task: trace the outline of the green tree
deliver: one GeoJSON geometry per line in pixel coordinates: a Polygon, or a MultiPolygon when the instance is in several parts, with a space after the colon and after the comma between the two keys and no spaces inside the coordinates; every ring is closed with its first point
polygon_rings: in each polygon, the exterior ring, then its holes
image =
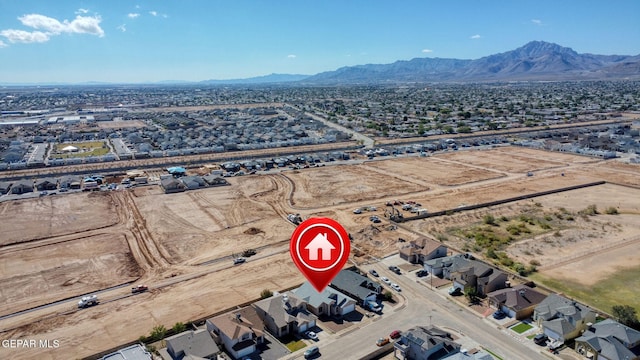
{"type": "Polygon", "coordinates": [[[495,220],[494,216],[490,214],[486,214],[483,218],[483,222],[488,225],[495,225],[495,220]]]}
{"type": "Polygon", "coordinates": [[[260,294],[260,298],[263,299],[269,298],[269,297],[273,296],[273,292],[268,289],[264,289],[260,294]]]}
{"type": "Polygon", "coordinates": [[[393,294],[388,290],[383,293],[383,299],[386,301],[391,301],[393,297],[393,294]]]}
{"type": "Polygon", "coordinates": [[[640,329],[640,323],[636,313],[636,309],[629,305],[614,305],[612,308],[612,314],[617,321],[627,326],[631,327],[635,329],[640,329]]]}
{"type": "Polygon", "coordinates": [[[164,325],[156,325],[152,330],[149,338],[150,342],[158,341],[162,339],[166,336],[167,330],[164,325]]]}
{"type": "Polygon", "coordinates": [[[465,287],[464,294],[465,296],[471,305],[478,302],[478,298],[477,289],[473,287],[467,287],[466,289],[465,287]]]}
{"type": "Polygon", "coordinates": [[[176,322],[172,328],[173,333],[176,334],[186,331],[187,327],[184,323],[180,322],[176,322]]]}

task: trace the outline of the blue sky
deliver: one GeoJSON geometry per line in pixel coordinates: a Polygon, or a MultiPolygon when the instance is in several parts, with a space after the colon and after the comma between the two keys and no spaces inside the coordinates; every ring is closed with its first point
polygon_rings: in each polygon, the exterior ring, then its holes
{"type": "Polygon", "coordinates": [[[307,1],[272,0],[260,1],[225,0],[137,1],[0,0],[0,83],[30,83],[99,81],[118,82],[151,82],[165,80],[198,80],[243,78],[276,73],[313,74],[352,65],[372,63],[388,63],[420,57],[432,57],[472,59],[517,48],[532,40],[554,42],[580,52],[633,55],[640,54],[640,0],[621,0],[613,2],[588,0],[546,1],[427,1],[337,0],[307,1]]]}

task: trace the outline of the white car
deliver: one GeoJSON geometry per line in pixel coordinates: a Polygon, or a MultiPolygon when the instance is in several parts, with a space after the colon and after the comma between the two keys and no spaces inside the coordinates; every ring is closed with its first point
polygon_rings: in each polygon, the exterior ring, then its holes
{"type": "Polygon", "coordinates": [[[317,334],[315,332],[311,331],[307,331],[305,334],[306,337],[312,340],[317,341],[318,339],[317,334]]]}
{"type": "Polygon", "coordinates": [[[382,281],[387,284],[391,284],[390,280],[386,277],[382,277],[380,278],[381,280],[382,281]]]}
{"type": "Polygon", "coordinates": [[[394,283],[393,282],[390,286],[390,287],[399,292],[401,291],[401,289],[399,285],[394,283]]]}

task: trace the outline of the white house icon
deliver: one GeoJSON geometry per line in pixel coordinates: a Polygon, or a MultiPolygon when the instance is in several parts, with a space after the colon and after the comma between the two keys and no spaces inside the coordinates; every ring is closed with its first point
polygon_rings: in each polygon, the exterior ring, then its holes
{"type": "Polygon", "coordinates": [[[322,260],[331,260],[331,250],[335,249],[335,248],[330,241],[328,241],[326,232],[323,234],[317,234],[314,238],[305,248],[305,250],[309,250],[309,260],[318,260],[318,254],[319,250],[322,250],[322,260]]]}

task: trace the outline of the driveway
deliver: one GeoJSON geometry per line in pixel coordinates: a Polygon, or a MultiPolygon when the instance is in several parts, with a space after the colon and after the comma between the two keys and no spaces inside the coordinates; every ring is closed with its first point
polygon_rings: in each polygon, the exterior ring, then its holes
{"type": "Polygon", "coordinates": [[[265,339],[264,343],[258,346],[259,354],[252,354],[250,358],[256,360],[260,359],[267,360],[274,360],[279,359],[289,354],[290,354],[289,350],[279,342],[270,334],[265,332],[264,335],[265,339]]]}

